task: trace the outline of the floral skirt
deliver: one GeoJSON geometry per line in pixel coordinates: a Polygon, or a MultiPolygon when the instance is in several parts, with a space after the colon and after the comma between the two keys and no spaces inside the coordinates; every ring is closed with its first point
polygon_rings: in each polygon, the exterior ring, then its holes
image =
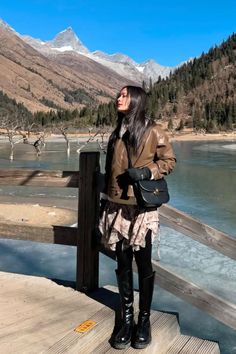
{"type": "Polygon", "coordinates": [[[124,247],[132,246],[134,251],[138,251],[141,247],[145,247],[146,243],[145,237],[149,229],[152,231],[152,244],[154,239],[158,234],[159,228],[159,214],[157,208],[141,208],[136,205],[125,205],[119,204],[109,201],[107,201],[104,211],[99,222],[99,229],[102,235],[102,242],[106,248],[114,251],[116,248],[116,243],[122,239],[124,239],[124,247]]]}

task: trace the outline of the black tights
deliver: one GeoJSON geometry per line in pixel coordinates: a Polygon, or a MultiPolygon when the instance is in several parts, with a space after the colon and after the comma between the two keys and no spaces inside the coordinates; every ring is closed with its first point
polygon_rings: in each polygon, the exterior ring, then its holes
{"type": "Polygon", "coordinates": [[[146,244],[145,248],[140,247],[140,251],[133,251],[131,246],[126,249],[122,250],[123,239],[118,242],[116,246],[116,252],[118,268],[118,273],[128,270],[132,270],[132,266],[133,254],[138,268],[138,272],[140,279],[145,278],[151,275],[153,271],[152,267],[151,258],[152,254],[151,231],[149,229],[146,235],[146,244]]]}

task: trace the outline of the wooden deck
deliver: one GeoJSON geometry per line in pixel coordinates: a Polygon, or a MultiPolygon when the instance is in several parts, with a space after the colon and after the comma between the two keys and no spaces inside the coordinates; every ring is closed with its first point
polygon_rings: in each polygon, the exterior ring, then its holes
{"type": "MultiPolygon", "coordinates": [[[[117,305],[118,297],[115,287],[107,287],[93,293],[93,298],[67,287],[61,286],[50,280],[44,278],[0,272],[0,304],[1,308],[0,323],[0,353],[5,354],[42,354],[77,353],[89,354],[118,353],[109,343],[114,326],[115,313],[114,309],[117,305]],[[79,326],[89,319],[90,329],[86,331],[86,325],[79,326]]],[[[152,311],[151,319],[153,340],[151,345],[144,350],[136,350],[131,347],[125,350],[120,350],[119,353],[137,353],[162,354],[166,353],[173,354],[195,354],[220,354],[218,343],[181,335],[178,321],[174,315],[152,311]]],[[[138,298],[136,295],[136,308],[138,298]]]]}

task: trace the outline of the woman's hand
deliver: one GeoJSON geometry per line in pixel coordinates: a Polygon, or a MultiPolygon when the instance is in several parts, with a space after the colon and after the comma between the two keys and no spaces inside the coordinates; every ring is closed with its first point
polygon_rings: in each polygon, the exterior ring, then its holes
{"type": "Polygon", "coordinates": [[[151,172],[149,168],[147,167],[143,167],[145,168],[130,168],[126,170],[126,172],[132,183],[142,180],[146,180],[151,178],[151,172]]]}
{"type": "Polygon", "coordinates": [[[151,177],[151,172],[149,168],[147,167],[143,167],[145,168],[130,168],[128,169],[122,174],[117,177],[117,180],[119,187],[123,189],[125,185],[126,186],[129,185],[141,180],[150,179],[151,177]]]}

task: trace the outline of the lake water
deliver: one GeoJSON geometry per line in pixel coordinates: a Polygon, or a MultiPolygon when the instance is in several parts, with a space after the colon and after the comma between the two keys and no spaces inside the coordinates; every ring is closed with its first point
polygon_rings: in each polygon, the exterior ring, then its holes
{"type": "MultiPolygon", "coordinates": [[[[174,172],[167,177],[171,196],[171,205],[216,228],[236,237],[236,142],[175,142],[174,147],[178,161],[174,172]]],[[[171,229],[161,226],[160,234],[161,238],[161,245],[160,249],[161,261],[165,266],[186,277],[190,280],[227,299],[236,302],[236,269],[235,262],[171,229]]],[[[44,276],[71,281],[75,281],[75,267],[76,251],[74,247],[41,244],[12,240],[0,240],[0,269],[5,271],[44,276]]],[[[236,332],[156,286],[153,305],[156,309],[179,312],[182,332],[214,340],[220,339],[221,351],[224,354],[236,353],[236,332]]],[[[79,166],[78,141],[73,141],[71,148],[71,154],[68,160],[64,142],[53,143],[48,141],[40,159],[36,158],[33,148],[22,144],[17,147],[14,161],[8,162],[9,146],[5,143],[0,143],[0,163],[3,168],[23,168],[77,170],[79,166]]],[[[32,198],[40,203],[47,199],[57,200],[68,204],[76,202],[78,192],[74,189],[17,187],[0,187],[0,195],[5,201],[8,196],[20,202],[21,198],[32,198]]],[[[101,255],[100,260],[100,285],[108,284],[116,284],[114,273],[116,263],[101,255]]],[[[153,250],[153,258],[157,258],[157,243],[153,250]]],[[[104,165],[104,154],[101,153],[102,165],[104,165]]],[[[94,143],[91,148],[96,149],[98,144],[94,143]]]]}
{"type": "MultiPolygon", "coordinates": [[[[167,178],[171,194],[171,199],[170,204],[207,223],[229,234],[236,236],[236,220],[235,216],[236,210],[236,143],[228,142],[175,142],[174,147],[177,158],[177,164],[175,170],[167,178]]],[[[71,154],[69,159],[66,153],[64,142],[47,142],[46,147],[39,158],[36,158],[34,150],[31,146],[20,144],[15,149],[15,159],[9,163],[9,144],[5,143],[0,143],[0,164],[1,168],[22,168],[45,169],[55,170],[59,169],[66,170],[79,170],[79,155],[77,150],[84,143],[78,143],[74,140],[71,145],[71,154]]],[[[15,188],[5,187],[0,189],[0,195],[6,195],[10,194],[18,196],[48,195],[58,197],[74,197],[77,195],[75,190],[71,189],[51,188],[47,189],[43,188],[33,188],[23,187],[15,188]]],[[[101,165],[104,167],[105,154],[101,152],[101,165]]],[[[95,149],[99,146],[94,142],[89,148],[95,149]]]]}

